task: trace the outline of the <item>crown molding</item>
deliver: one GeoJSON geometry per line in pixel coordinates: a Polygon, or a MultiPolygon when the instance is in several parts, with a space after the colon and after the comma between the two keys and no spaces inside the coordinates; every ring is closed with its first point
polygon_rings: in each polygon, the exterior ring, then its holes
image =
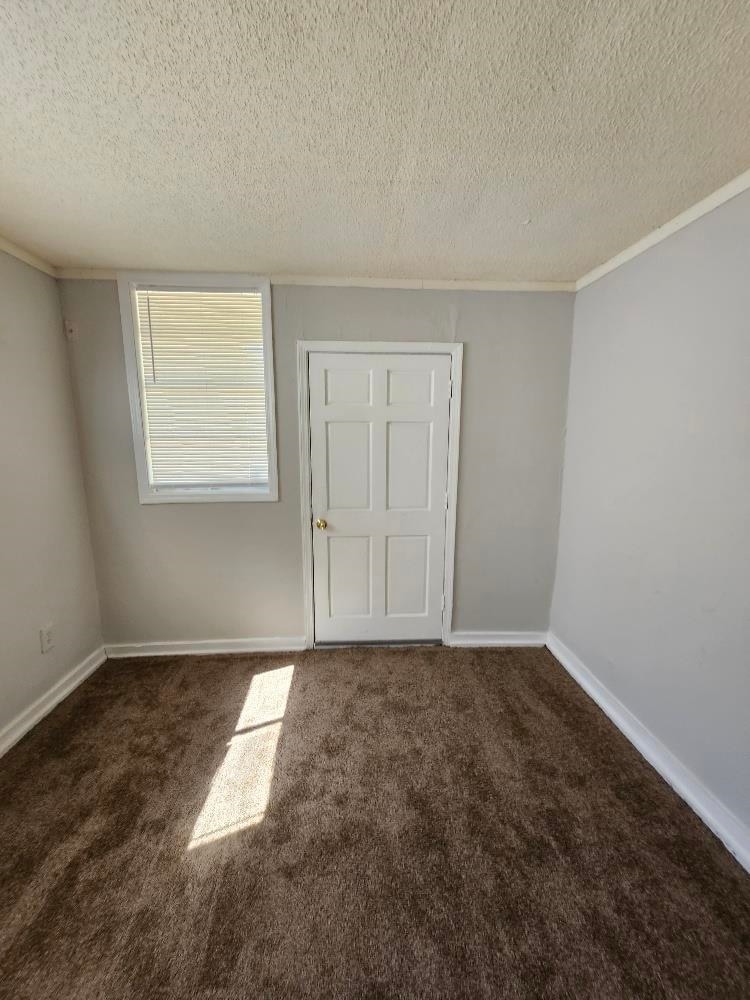
{"type": "MultiPolygon", "coordinates": [[[[286,274],[270,275],[271,285],[377,288],[421,290],[536,292],[578,292],[738,195],[750,189],[750,169],[605,262],[592,269],[575,281],[511,281],[344,277],[286,274]]],[[[95,280],[117,280],[118,270],[91,268],[57,267],[0,236],[0,250],[58,279],[95,280]]]]}
{"type": "Polygon", "coordinates": [[[107,280],[116,281],[119,274],[118,270],[90,268],[74,268],[58,267],[56,270],[57,279],[95,280],[107,280]]]}
{"type": "Polygon", "coordinates": [[[0,252],[3,252],[47,274],[52,277],[57,277],[57,269],[51,264],[29,251],[0,236],[0,252]]]}
{"type": "MultiPolygon", "coordinates": [[[[271,285],[376,288],[415,290],[519,291],[524,292],[571,292],[575,290],[575,282],[531,282],[416,279],[351,277],[280,274],[271,274],[270,279],[271,285]]],[[[119,272],[115,270],[79,268],[57,268],[56,277],[63,279],[90,280],[116,280],[119,272]]]]}
{"type": "Polygon", "coordinates": [[[705,198],[656,229],[609,260],[597,266],[577,280],[574,284],[575,291],[581,290],[687,226],[738,195],[750,189],[750,169],[737,177],[705,198]]]}
{"type": "Polygon", "coordinates": [[[404,289],[408,290],[489,291],[556,292],[571,292],[575,290],[575,281],[516,281],[386,278],[319,276],[284,274],[271,275],[271,285],[376,288],[404,289]]]}

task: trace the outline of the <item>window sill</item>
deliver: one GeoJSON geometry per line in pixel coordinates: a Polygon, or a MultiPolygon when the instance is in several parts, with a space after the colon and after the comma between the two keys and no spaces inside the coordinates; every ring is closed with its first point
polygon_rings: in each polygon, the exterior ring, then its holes
{"type": "Polygon", "coordinates": [[[236,487],[198,488],[194,489],[186,488],[149,488],[139,491],[139,500],[141,504],[207,503],[222,502],[278,502],[278,490],[265,486],[263,487],[236,487]]]}

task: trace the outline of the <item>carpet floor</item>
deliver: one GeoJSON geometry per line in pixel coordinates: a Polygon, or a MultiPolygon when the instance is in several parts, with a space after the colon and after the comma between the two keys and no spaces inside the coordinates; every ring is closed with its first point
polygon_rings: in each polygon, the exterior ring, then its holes
{"type": "Polygon", "coordinates": [[[112,661],[107,663],[0,761],[0,996],[20,1000],[131,1000],[270,998],[570,998],[574,1000],[621,998],[747,998],[750,994],[750,878],[544,649],[483,650],[416,647],[112,661]]]}

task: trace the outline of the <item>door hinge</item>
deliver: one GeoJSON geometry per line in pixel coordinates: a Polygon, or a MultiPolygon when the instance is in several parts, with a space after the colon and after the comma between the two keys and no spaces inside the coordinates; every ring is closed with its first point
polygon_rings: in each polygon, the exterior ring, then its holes
{"type": "Polygon", "coordinates": [[[442,599],[442,601],[441,610],[445,611],[445,606],[446,602],[445,598],[445,594],[443,594],[442,599]]]}
{"type": "Polygon", "coordinates": [[[450,492],[446,491],[445,496],[445,509],[448,510],[449,508],[449,493],[450,492]]]}

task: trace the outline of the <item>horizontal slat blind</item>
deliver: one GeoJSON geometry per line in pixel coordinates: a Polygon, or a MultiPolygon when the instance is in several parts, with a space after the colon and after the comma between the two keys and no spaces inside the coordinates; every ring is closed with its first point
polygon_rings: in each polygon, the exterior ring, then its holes
{"type": "Polygon", "coordinates": [[[144,420],[150,483],[154,486],[264,485],[268,483],[268,455],[263,337],[262,298],[260,292],[137,289],[135,293],[142,374],[144,420]]]}

